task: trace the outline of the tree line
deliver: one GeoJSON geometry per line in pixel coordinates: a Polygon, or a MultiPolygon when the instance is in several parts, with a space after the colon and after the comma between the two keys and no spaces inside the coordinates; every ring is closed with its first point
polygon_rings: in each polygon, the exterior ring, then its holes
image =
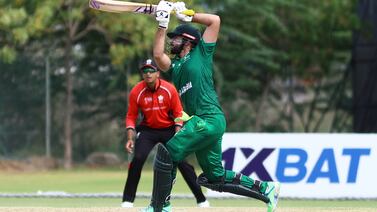
{"type": "MultiPolygon", "coordinates": [[[[86,0],[18,0],[14,1],[0,1],[0,152],[4,158],[27,156],[31,154],[44,154],[46,118],[46,76],[50,76],[52,156],[64,159],[64,166],[69,169],[74,161],[81,161],[92,151],[106,151],[123,152],[124,120],[127,109],[127,93],[140,79],[138,68],[142,61],[151,56],[154,33],[158,25],[152,16],[128,13],[120,14],[100,12],[90,9],[86,0]]],[[[352,92],[349,66],[352,46],[352,32],[359,26],[355,11],[356,0],[347,1],[341,0],[326,1],[298,0],[226,0],[221,2],[210,0],[186,1],[187,6],[198,12],[209,12],[218,14],[223,21],[214,59],[215,81],[220,100],[227,118],[227,132],[352,132],[352,92]]],[[[179,24],[173,16],[170,31],[179,24]]],[[[141,1],[156,4],[159,1],[141,1]]]]}

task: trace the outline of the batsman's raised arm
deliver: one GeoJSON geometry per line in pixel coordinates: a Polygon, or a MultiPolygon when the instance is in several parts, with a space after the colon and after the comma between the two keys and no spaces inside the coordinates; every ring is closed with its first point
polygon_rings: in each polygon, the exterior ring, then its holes
{"type": "Polygon", "coordinates": [[[184,2],[178,2],[174,3],[174,9],[176,13],[176,17],[183,22],[192,22],[201,24],[207,26],[205,32],[204,32],[202,37],[205,42],[210,43],[216,42],[217,40],[218,35],[221,21],[219,16],[213,14],[203,13],[195,13],[194,11],[194,15],[190,16],[185,14],[185,13],[188,9],[186,7],[184,2]]]}
{"type": "MultiPolygon", "coordinates": [[[[193,22],[207,26],[202,36],[203,41],[206,43],[214,43],[217,41],[220,28],[221,21],[219,16],[213,14],[203,13],[195,13],[193,10],[188,16],[186,12],[188,11],[184,2],[180,2],[172,3],[162,0],[157,6],[156,11],[156,19],[159,25],[158,29],[155,36],[155,41],[153,51],[154,58],[159,68],[163,71],[169,70],[172,62],[168,55],[164,52],[165,48],[165,42],[166,32],[169,24],[170,18],[170,14],[173,10],[176,16],[180,21],[185,22],[193,22]]],[[[169,38],[171,38],[170,42],[171,48],[171,53],[175,54],[179,52],[178,56],[182,57],[186,54],[199,42],[200,35],[196,41],[194,37],[184,37],[188,35],[180,32],[177,35],[177,31],[175,36],[172,35],[175,33],[168,33],[169,38]],[[187,39],[192,41],[194,45],[189,48],[188,49],[186,43],[187,39]],[[182,36],[184,40],[175,39],[173,38],[178,35],[182,36]],[[176,43],[173,46],[172,43],[176,43]]]]}
{"type": "Polygon", "coordinates": [[[207,26],[202,36],[203,40],[207,43],[212,43],[217,41],[218,35],[220,28],[221,21],[219,16],[218,15],[203,13],[196,13],[193,17],[192,22],[193,22],[205,25],[207,26]]]}
{"type": "Polygon", "coordinates": [[[160,28],[159,27],[155,35],[155,40],[154,44],[153,53],[154,59],[157,65],[160,69],[160,70],[165,71],[169,70],[171,64],[171,60],[168,55],[164,52],[165,47],[165,41],[166,29],[160,28]]]}
{"type": "Polygon", "coordinates": [[[165,39],[166,31],[168,27],[170,19],[170,13],[173,11],[174,7],[173,3],[171,3],[164,0],[160,1],[156,8],[156,20],[158,23],[158,29],[155,36],[155,41],[153,51],[154,58],[157,65],[162,71],[166,71],[169,69],[171,62],[169,56],[164,53],[165,39]]]}

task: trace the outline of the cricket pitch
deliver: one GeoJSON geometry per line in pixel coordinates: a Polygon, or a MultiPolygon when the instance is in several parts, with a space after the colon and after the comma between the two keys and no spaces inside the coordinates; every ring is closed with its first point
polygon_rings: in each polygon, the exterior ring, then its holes
{"type": "MultiPolygon", "coordinates": [[[[129,208],[115,208],[107,207],[99,208],[101,207],[85,208],[63,208],[41,207],[0,207],[0,211],[11,212],[125,212],[123,211],[132,212],[138,212],[142,209],[141,207],[129,208]]],[[[214,207],[208,208],[186,207],[174,207],[173,210],[175,212],[251,212],[249,211],[258,212],[265,212],[267,208],[257,207],[214,207]]],[[[310,212],[360,212],[358,211],[368,212],[377,211],[375,208],[362,208],[358,209],[342,208],[324,208],[326,207],[320,208],[316,207],[300,208],[285,207],[283,208],[278,208],[276,212],[303,212],[301,211],[310,212]]]]}

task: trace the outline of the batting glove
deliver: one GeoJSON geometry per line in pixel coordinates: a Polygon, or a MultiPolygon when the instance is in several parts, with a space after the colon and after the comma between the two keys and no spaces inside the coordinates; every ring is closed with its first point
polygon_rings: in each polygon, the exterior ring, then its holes
{"type": "Polygon", "coordinates": [[[173,3],[167,1],[161,0],[157,6],[156,11],[156,20],[158,21],[160,29],[161,28],[167,29],[170,19],[170,14],[173,9],[173,3]]]}
{"type": "Polygon", "coordinates": [[[194,16],[189,16],[183,13],[188,10],[187,9],[184,2],[177,2],[175,3],[174,4],[174,9],[176,13],[176,17],[180,20],[184,22],[191,22],[193,17],[194,16]]]}

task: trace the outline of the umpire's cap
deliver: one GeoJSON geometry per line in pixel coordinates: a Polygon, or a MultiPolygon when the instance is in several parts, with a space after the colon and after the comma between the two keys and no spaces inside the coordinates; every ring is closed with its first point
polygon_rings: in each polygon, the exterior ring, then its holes
{"type": "Polygon", "coordinates": [[[152,59],[147,59],[142,65],[140,68],[140,71],[144,71],[146,69],[153,69],[154,71],[158,71],[157,65],[156,65],[152,59]]]}
{"type": "Polygon", "coordinates": [[[188,24],[182,24],[174,29],[174,31],[167,33],[168,38],[172,38],[176,36],[181,36],[191,41],[192,43],[197,44],[199,41],[201,37],[201,35],[198,29],[195,28],[188,24]]]}

